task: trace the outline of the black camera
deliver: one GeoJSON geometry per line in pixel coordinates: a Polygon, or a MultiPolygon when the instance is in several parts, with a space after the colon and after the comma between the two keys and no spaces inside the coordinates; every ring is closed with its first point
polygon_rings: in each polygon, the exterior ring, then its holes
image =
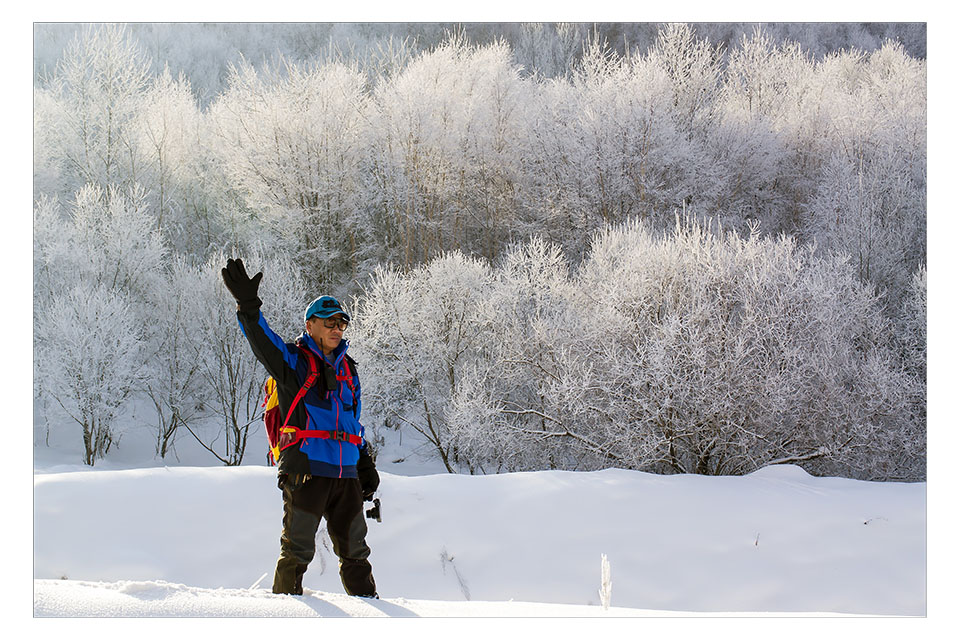
{"type": "Polygon", "coordinates": [[[367,518],[376,520],[378,522],[382,522],[381,518],[380,503],[380,499],[376,497],[373,501],[374,505],[373,507],[365,512],[367,518]]]}
{"type": "Polygon", "coordinates": [[[334,391],[338,390],[338,385],[335,371],[332,366],[325,363],[323,367],[323,372],[325,380],[325,389],[328,391],[334,391]]]}

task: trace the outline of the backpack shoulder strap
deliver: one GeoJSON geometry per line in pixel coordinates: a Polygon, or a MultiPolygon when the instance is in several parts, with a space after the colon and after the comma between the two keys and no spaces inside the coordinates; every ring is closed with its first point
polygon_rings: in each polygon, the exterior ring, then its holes
{"type": "Polygon", "coordinates": [[[309,366],[309,375],[317,375],[319,368],[317,361],[317,356],[298,339],[295,344],[304,356],[306,356],[309,366]]]}
{"type": "Polygon", "coordinates": [[[356,362],[347,353],[344,358],[346,365],[347,372],[346,375],[336,375],[336,380],[345,382],[352,392],[356,393],[355,385],[352,379],[357,376],[356,362]]]}
{"type": "Polygon", "coordinates": [[[309,365],[309,372],[304,383],[293,400],[291,402],[283,424],[283,428],[287,426],[294,410],[297,405],[316,381],[319,375],[318,365],[316,356],[307,348],[298,341],[295,344],[306,357],[309,365]]]}
{"type": "Polygon", "coordinates": [[[344,358],[348,365],[350,369],[350,371],[353,376],[357,376],[357,364],[355,360],[347,353],[344,358]]]}
{"type": "MultiPolygon", "coordinates": [[[[358,377],[357,364],[355,360],[348,354],[346,354],[344,359],[347,365],[347,371],[350,377],[358,377]]],[[[352,390],[352,379],[349,384],[352,390]]]]}

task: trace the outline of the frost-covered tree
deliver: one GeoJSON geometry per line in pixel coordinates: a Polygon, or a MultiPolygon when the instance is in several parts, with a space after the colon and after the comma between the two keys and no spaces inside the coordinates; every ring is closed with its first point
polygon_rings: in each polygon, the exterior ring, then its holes
{"type": "Polygon", "coordinates": [[[525,73],[534,74],[546,78],[562,77],[574,67],[574,62],[581,53],[587,30],[575,23],[524,23],[520,25],[516,41],[513,46],[517,61],[523,65],[525,73]]]}
{"type": "Polygon", "coordinates": [[[893,321],[894,342],[898,350],[897,359],[912,382],[907,391],[911,410],[909,424],[901,428],[902,432],[900,440],[889,444],[899,453],[888,477],[900,479],[926,478],[926,450],[927,394],[927,272],[925,266],[920,266],[911,279],[901,307],[893,321]]]}
{"type": "MultiPolygon", "coordinates": [[[[105,189],[92,185],[87,185],[78,191],[67,220],[61,215],[57,225],[46,233],[62,233],[73,243],[69,250],[58,253],[56,257],[62,261],[59,278],[46,284],[50,289],[78,281],[90,281],[129,295],[133,301],[145,301],[148,292],[156,283],[167,250],[151,216],[147,212],[146,193],[137,187],[126,190],[115,187],[105,189]]],[[[41,259],[48,260],[46,252],[41,250],[41,259]]]]}
{"type": "Polygon", "coordinates": [[[436,258],[424,266],[406,273],[390,269],[378,269],[355,311],[351,339],[356,341],[352,351],[363,371],[365,424],[374,432],[382,425],[393,429],[404,425],[419,433],[452,473],[459,457],[447,418],[446,409],[452,393],[463,383],[462,377],[486,352],[486,345],[497,339],[495,335],[481,332],[478,317],[485,293],[489,292],[490,268],[483,262],[456,252],[436,258]]]}
{"type": "Polygon", "coordinates": [[[612,465],[668,473],[743,474],[770,463],[797,463],[813,471],[867,478],[918,477],[915,454],[923,438],[912,415],[916,405],[917,382],[898,365],[891,331],[875,293],[859,282],[848,260],[821,256],[789,239],[746,238],[687,220],[664,235],[639,222],[604,229],[594,239],[588,259],[571,275],[559,249],[538,239],[516,248],[492,271],[453,254],[410,272],[381,271],[357,308],[357,346],[365,361],[367,397],[380,424],[406,424],[422,435],[451,470],[488,471],[552,468],[594,469],[612,465]]]}
{"type": "Polygon", "coordinates": [[[36,115],[35,128],[56,131],[56,136],[38,136],[37,141],[53,147],[40,150],[47,162],[56,167],[64,177],[65,191],[56,195],[66,195],[88,183],[106,188],[113,185],[129,188],[137,181],[144,161],[132,137],[138,114],[139,99],[148,82],[149,64],[140,46],[122,25],[92,25],[83,28],[68,45],[55,70],[41,84],[43,102],[36,115]]]}
{"type": "Polygon", "coordinates": [[[723,111],[744,112],[768,118],[774,123],[780,124],[800,105],[809,89],[810,76],[814,69],[813,61],[796,42],[777,43],[767,29],[757,26],[749,37],[745,34],[729,51],[728,61],[724,71],[722,94],[723,111]]]}
{"type": "Polygon", "coordinates": [[[907,369],[914,375],[923,380],[925,386],[926,381],[927,309],[927,271],[925,266],[921,265],[914,274],[910,282],[910,286],[899,317],[897,334],[900,343],[905,352],[902,359],[907,369]]]}
{"type": "Polygon", "coordinates": [[[116,187],[105,191],[90,184],[79,191],[72,206],[66,211],[56,199],[40,198],[35,209],[34,291],[35,355],[36,392],[56,399],[61,406],[71,405],[71,415],[86,421],[91,434],[96,424],[105,425],[100,445],[88,451],[88,464],[105,452],[110,440],[108,427],[122,400],[139,388],[145,369],[142,345],[130,346],[130,341],[141,334],[141,328],[150,322],[153,297],[159,286],[165,247],[146,210],[145,197],[141,189],[124,192],[116,187]],[[69,366],[84,375],[65,387],[60,374],[62,335],[72,321],[69,366]],[[87,296],[91,301],[71,313],[68,307],[77,297],[87,296]],[[111,386],[102,390],[84,390],[108,378],[111,386]],[[132,324],[128,327],[105,326],[109,322],[132,324]],[[118,356],[106,353],[114,343],[118,356]],[[71,394],[69,404],[62,396],[69,389],[71,394]],[[102,312],[91,307],[96,304],[106,305],[102,312]],[[51,321],[51,309],[59,310],[51,321]]]}
{"type": "Polygon", "coordinates": [[[195,330],[198,324],[199,307],[202,303],[196,292],[198,271],[178,256],[168,268],[161,286],[151,292],[148,314],[150,319],[149,352],[145,362],[150,371],[144,383],[145,392],[155,406],[157,421],[157,454],[163,459],[174,445],[179,426],[189,422],[199,414],[204,402],[204,389],[200,379],[201,364],[197,357],[195,330]]]}
{"type": "Polygon", "coordinates": [[[524,136],[526,117],[525,89],[507,45],[499,43],[475,47],[453,36],[438,47],[417,57],[401,72],[376,88],[371,116],[374,127],[370,226],[378,231],[372,239],[385,241],[393,261],[408,267],[450,250],[463,250],[490,257],[497,254],[511,236],[517,216],[523,214],[517,195],[522,163],[519,142],[524,136]]]}
{"type": "Polygon", "coordinates": [[[601,216],[584,230],[594,230],[605,224],[615,224],[635,216],[658,219],[664,211],[671,211],[682,204],[694,189],[691,166],[696,167],[695,153],[686,137],[687,132],[678,127],[672,116],[675,112],[673,80],[660,62],[651,57],[618,58],[595,43],[585,53],[581,63],[581,72],[574,76],[573,86],[583,102],[581,120],[590,155],[585,174],[592,176],[595,201],[588,207],[596,210],[601,216]]]}
{"type": "Polygon", "coordinates": [[[698,38],[692,27],[686,24],[670,24],[660,30],[657,40],[647,54],[648,60],[664,71],[670,79],[673,91],[673,114],[681,128],[691,136],[701,135],[706,129],[715,124],[718,113],[717,101],[721,91],[723,48],[712,44],[705,38],[698,38]]]}
{"type": "Polygon", "coordinates": [[[45,299],[36,316],[36,350],[40,367],[36,374],[43,377],[46,390],[64,412],[80,426],[84,450],[83,463],[92,466],[119,442],[122,432],[116,429],[115,421],[143,376],[141,345],[143,322],[123,295],[102,283],[85,281],[45,299]]]}
{"type": "Polygon", "coordinates": [[[246,210],[262,219],[262,242],[274,237],[276,244],[294,252],[298,261],[325,287],[355,274],[358,230],[354,217],[363,204],[361,186],[364,176],[359,167],[364,155],[365,78],[359,71],[339,63],[300,65],[282,62],[271,76],[267,69],[259,72],[247,63],[232,68],[230,86],[210,108],[214,137],[211,142],[230,186],[246,210]]]}
{"type": "Polygon", "coordinates": [[[79,284],[100,285],[124,295],[135,305],[145,305],[149,292],[157,285],[166,248],[147,211],[146,196],[141,189],[134,188],[126,191],[116,188],[106,190],[88,184],[77,192],[73,202],[67,210],[58,199],[42,197],[37,201],[34,213],[34,297],[35,309],[50,297],[71,289],[79,284]]]}
{"type": "Polygon", "coordinates": [[[745,34],[736,47],[731,48],[720,98],[720,121],[710,132],[709,143],[713,156],[721,166],[722,180],[713,210],[714,215],[746,233],[750,220],[761,223],[761,229],[767,233],[796,232],[800,224],[798,198],[805,197],[796,166],[796,127],[789,124],[799,119],[799,113],[809,100],[814,64],[795,43],[779,46],[766,31],[758,27],[749,38],[745,34]]]}
{"type": "Polygon", "coordinates": [[[34,88],[33,117],[33,191],[35,199],[45,195],[68,194],[70,190],[66,163],[62,161],[62,153],[59,146],[64,134],[63,129],[65,124],[60,117],[62,110],[56,90],[48,87],[40,86],[34,88]]]}
{"type": "Polygon", "coordinates": [[[207,250],[210,240],[204,231],[209,215],[205,207],[205,191],[214,191],[202,180],[204,136],[200,113],[191,86],[182,74],[175,79],[166,67],[142,93],[137,110],[138,115],[131,135],[144,163],[138,180],[150,193],[151,213],[170,245],[176,247],[182,252],[201,254],[207,250]]]}
{"type": "Polygon", "coordinates": [[[875,158],[871,161],[852,161],[836,153],[824,168],[824,180],[811,206],[818,216],[824,245],[850,254],[854,260],[858,275],[864,282],[872,283],[893,294],[892,302],[897,305],[908,284],[912,267],[925,258],[925,229],[924,216],[917,213],[926,210],[918,187],[899,171],[899,167],[892,157],[875,158]]]}
{"type": "MultiPolygon", "coordinates": [[[[519,68],[513,60],[508,46],[502,41],[477,49],[469,58],[464,73],[472,81],[465,101],[473,106],[468,110],[469,118],[462,133],[462,157],[458,168],[464,182],[462,188],[473,196],[461,205],[465,210],[457,212],[462,219],[460,248],[493,261],[515,238],[514,221],[526,204],[517,195],[522,182],[523,158],[521,141],[529,124],[529,106],[527,84],[521,81],[519,68]]],[[[454,227],[454,238],[458,230],[454,227]]]]}
{"type": "Polygon", "coordinates": [[[565,410],[566,386],[572,382],[590,384],[584,377],[585,371],[568,369],[570,350],[588,347],[584,344],[580,315],[589,312],[575,307],[575,293],[561,248],[537,238],[512,249],[497,266],[486,291],[482,293],[480,312],[476,319],[478,332],[489,337],[489,347],[483,357],[473,360],[452,392],[447,412],[447,421],[462,463],[472,471],[493,471],[544,468],[577,468],[583,451],[589,448],[602,449],[593,432],[565,410]]]}
{"type": "MultiPolygon", "coordinates": [[[[130,24],[127,28],[146,48],[155,69],[162,69],[166,62],[177,73],[183,69],[206,103],[227,86],[228,65],[242,56],[249,60],[269,59],[279,53],[294,61],[306,61],[333,51],[367,61],[384,43],[408,40],[414,51],[436,47],[453,27],[475,42],[484,43],[504,37],[518,53],[518,60],[529,71],[536,69],[548,78],[563,74],[580,55],[583,44],[596,32],[622,52],[627,47],[644,52],[656,41],[661,24],[651,22],[554,24],[544,23],[358,23],[143,23],[130,24]]],[[[904,23],[825,23],[783,22],[762,24],[775,40],[796,41],[817,58],[841,48],[859,47],[867,52],[880,47],[887,39],[900,41],[912,57],[926,57],[926,24],[922,22],[904,23]]],[[[39,73],[55,64],[70,38],[81,25],[66,23],[35,23],[34,69],[39,73]]],[[[697,33],[715,44],[734,45],[743,34],[750,35],[757,23],[692,23],[697,33]]]]}
{"type": "Polygon", "coordinates": [[[818,69],[819,103],[823,105],[820,119],[828,124],[812,157],[821,169],[820,177],[806,206],[808,219],[806,232],[824,248],[851,254],[861,279],[878,286],[888,294],[888,302],[895,310],[909,285],[909,279],[918,266],[926,260],[926,63],[906,56],[901,46],[889,43],[869,56],[859,51],[843,51],[825,58],[818,69]]]}
{"type": "Polygon", "coordinates": [[[859,282],[848,263],[841,259],[822,259],[788,239],[743,238],[731,232],[717,233],[695,223],[683,223],[662,239],[640,227],[606,231],[599,236],[581,274],[584,298],[602,310],[600,323],[608,328],[607,339],[619,345],[605,374],[614,376],[599,385],[611,405],[627,402],[628,430],[657,436],[657,456],[646,461],[653,469],[700,473],[744,473],[772,462],[806,463],[810,469],[837,470],[860,477],[883,474],[882,463],[890,441],[909,420],[908,390],[912,383],[897,367],[890,348],[889,331],[876,296],[859,282]]]}

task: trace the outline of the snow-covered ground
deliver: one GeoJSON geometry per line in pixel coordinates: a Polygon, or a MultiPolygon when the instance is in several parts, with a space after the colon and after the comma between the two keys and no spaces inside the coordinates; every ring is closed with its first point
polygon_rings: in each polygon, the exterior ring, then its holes
{"type": "Polygon", "coordinates": [[[429,465],[390,451],[380,457],[383,522],[368,521],[371,558],[382,601],[374,602],[344,597],[329,539],[322,533],[317,557],[303,580],[309,592],[302,597],[272,595],[269,590],[278,547],[281,506],[273,469],[263,466],[130,466],[114,461],[89,469],[40,446],[34,459],[34,616],[176,616],[183,617],[316,616],[545,617],[812,614],[925,616],[926,612],[926,484],[876,483],[810,476],[796,466],[770,467],[745,477],[660,476],[618,469],[589,473],[545,472],[474,476],[433,473],[429,465]],[[601,554],[608,556],[612,575],[612,603],[607,611],[600,604],[601,554]]]}
{"type": "Polygon", "coordinates": [[[514,602],[487,602],[422,600],[403,598],[372,600],[351,597],[340,593],[316,592],[308,589],[302,597],[271,594],[268,589],[207,589],[162,581],[130,581],[104,582],[37,580],[35,586],[35,615],[40,616],[77,617],[356,617],[364,618],[393,617],[628,617],[668,615],[661,612],[612,607],[606,610],[596,606],[514,602]]]}

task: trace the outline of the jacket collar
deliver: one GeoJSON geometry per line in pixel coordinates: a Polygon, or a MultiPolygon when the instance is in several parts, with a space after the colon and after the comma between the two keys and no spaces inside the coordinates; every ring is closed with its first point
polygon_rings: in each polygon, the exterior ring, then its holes
{"type": "Polygon", "coordinates": [[[346,339],[342,339],[339,345],[331,354],[329,358],[325,356],[322,350],[308,333],[304,332],[297,338],[297,341],[323,359],[337,367],[344,356],[349,345],[349,343],[346,339]]]}

